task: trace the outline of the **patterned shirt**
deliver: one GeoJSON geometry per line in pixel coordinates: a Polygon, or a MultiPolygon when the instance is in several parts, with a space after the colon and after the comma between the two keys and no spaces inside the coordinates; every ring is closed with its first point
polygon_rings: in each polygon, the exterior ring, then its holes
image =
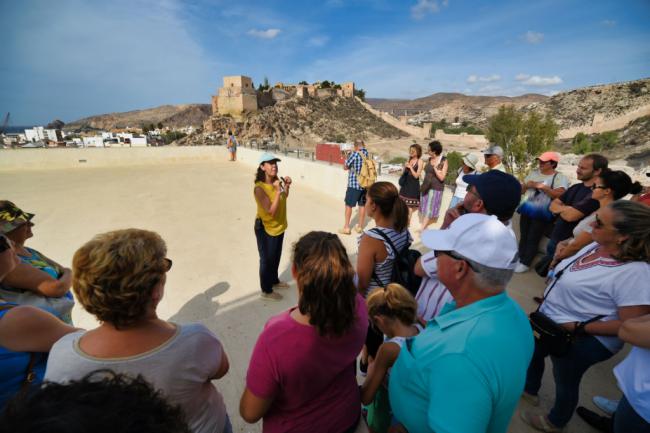
{"type": "Polygon", "coordinates": [[[363,161],[361,156],[359,152],[363,153],[366,158],[370,157],[369,156],[368,152],[365,148],[361,148],[360,151],[355,151],[349,156],[345,162],[345,166],[349,168],[348,184],[346,185],[350,188],[360,190],[364,189],[360,185],[358,181],[358,175],[361,170],[363,161]]]}

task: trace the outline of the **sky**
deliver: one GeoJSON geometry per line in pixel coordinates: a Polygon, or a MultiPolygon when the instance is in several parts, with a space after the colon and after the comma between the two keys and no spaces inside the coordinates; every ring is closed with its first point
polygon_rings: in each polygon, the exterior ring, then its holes
{"type": "Polygon", "coordinates": [[[270,83],[328,80],[338,82],[352,81],[370,97],[411,99],[439,92],[459,92],[471,95],[518,95],[528,93],[551,94],[585,86],[650,77],[650,0],[534,0],[522,1],[478,0],[234,0],[56,0],[0,1],[0,35],[3,47],[0,65],[0,115],[11,112],[11,125],[44,124],[56,118],[68,122],[91,115],[155,107],[163,104],[208,103],[221,84],[223,75],[247,75],[258,85],[266,76],[270,83]]]}

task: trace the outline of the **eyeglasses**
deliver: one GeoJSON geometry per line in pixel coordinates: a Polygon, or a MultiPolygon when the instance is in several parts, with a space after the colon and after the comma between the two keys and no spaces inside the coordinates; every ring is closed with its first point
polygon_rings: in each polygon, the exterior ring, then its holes
{"type": "Polygon", "coordinates": [[[594,227],[600,229],[601,229],[605,226],[604,225],[602,221],[599,217],[598,214],[595,214],[595,223],[594,227]]]}
{"type": "Polygon", "coordinates": [[[166,273],[167,272],[169,272],[171,270],[173,262],[172,260],[168,258],[165,258],[163,259],[167,265],[166,273]]]}
{"type": "Polygon", "coordinates": [[[543,164],[549,164],[551,163],[550,159],[549,161],[545,161],[539,160],[538,161],[540,165],[543,164]]]}
{"type": "Polygon", "coordinates": [[[2,253],[8,250],[12,249],[11,241],[6,237],[4,236],[0,236],[0,253],[2,253]]]}
{"type": "Polygon", "coordinates": [[[480,273],[480,271],[475,268],[475,267],[467,258],[463,257],[452,251],[443,251],[435,250],[433,255],[437,258],[441,255],[446,255],[456,260],[466,262],[471,269],[476,273],[480,273]]]}
{"type": "Polygon", "coordinates": [[[596,189],[607,189],[609,188],[603,185],[595,185],[595,184],[590,187],[590,188],[592,191],[596,189]]]}

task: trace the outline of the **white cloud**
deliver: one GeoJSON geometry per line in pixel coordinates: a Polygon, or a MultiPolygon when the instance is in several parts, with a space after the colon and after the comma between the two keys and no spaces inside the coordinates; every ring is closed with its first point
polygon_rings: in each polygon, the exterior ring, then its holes
{"type": "Polygon", "coordinates": [[[489,82],[493,82],[501,80],[501,76],[497,74],[493,74],[488,76],[478,76],[474,74],[473,74],[469,76],[468,77],[466,81],[469,83],[484,82],[488,83],[489,82]]]}
{"type": "Polygon", "coordinates": [[[539,32],[531,31],[529,30],[523,35],[522,36],[524,40],[528,43],[533,44],[537,44],[542,42],[544,38],[544,34],[539,32]]]}
{"type": "Polygon", "coordinates": [[[607,27],[612,27],[616,26],[617,22],[618,21],[613,20],[609,20],[608,19],[601,21],[601,24],[607,27]]]}
{"type": "Polygon", "coordinates": [[[307,44],[308,46],[317,47],[321,47],[325,45],[329,42],[329,37],[327,36],[315,36],[308,39],[307,44]]]}
{"type": "Polygon", "coordinates": [[[538,87],[560,84],[564,81],[558,76],[545,77],[536,75],[531,76],[526,74],[519,74],[515,76],[515,80],[519,81],[526,85],[533,86],[540,86],[538,87]]]}
{"type": "Polygon", "coordinates": [[[252,29],[247,32],[248,35],[259,38],[266,39],[273,39],[278,36],[281,32],[281,30],[276,28],[270,28],[266,30],[252,29]]]}
{"type": "MultiPolygon", "coordinates": [[[[411,7],[411,14],[413,18],[419,20],[423,18],[428,14],[435,13],[439,12],[440,8],[439,2],[436,0],[417,0],[417,3],[411,7]]],[[[445,7],[448,6],[448,0],[444,0],[440,3],[445,7]]]]}

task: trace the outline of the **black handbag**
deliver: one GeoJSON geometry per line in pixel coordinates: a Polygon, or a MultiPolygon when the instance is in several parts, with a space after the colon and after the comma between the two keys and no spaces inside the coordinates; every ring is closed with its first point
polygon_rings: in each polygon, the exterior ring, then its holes
{"type": "Polygon", "coordinates": [[[404,170],[404,171],[400,177],[398,182],[400,187],[404,187],[407,181],[407,176],[409,175],[409,171],[408,170],[404,170]]]}
{"type": "MultiPolygon", "coordinates": [[[[547,290],[542,302],[534,312],[530,313],[529,318],[535,339],[537,344],[543,347],[546,352],[555,357],[562,357],[567,355],[571,348],[578,334],[576,330],[570,331],[559,324],[540,311],[541,306],[563,274],[565,270],[573,264],[580,257],[578,257],[561,270],[556,273],[554,281],[550,288],[547,290]]],[[[605,316],[599,315],[581,323],[579,329],[582,330],[587,324],[598,320],[605,316]]]]}

